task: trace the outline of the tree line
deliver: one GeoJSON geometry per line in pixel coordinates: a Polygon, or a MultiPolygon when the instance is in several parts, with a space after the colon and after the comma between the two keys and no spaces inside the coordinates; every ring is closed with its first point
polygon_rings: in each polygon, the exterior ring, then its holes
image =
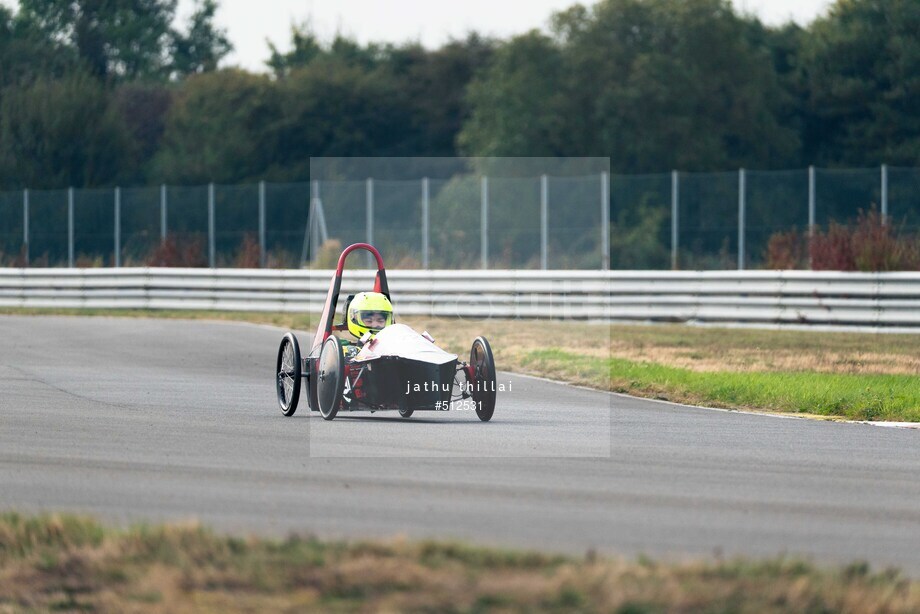
{"type": "Polygon", "coordinates": [[[839,0],[806,28],[790,23],[774,28],[734,9],[728,0],[602,0],[590,6],[576,5],[550,16],[547,27],[499,41],[473,33],[432,50],[417,44],[361,44],[343,35],[324,41],[308,27],[292,27],[289,50],[268,47],[265,73],[219,67],[232,45],[215,23],[216,0],[200,0],[187,23],[174,27],[176,0],[21,0],[18,12],[0,6],[0,189],[254,181],[302,181],[308,178],[310,156],[605,156],[615,173],[722,170],[741,167],[765,169],[824,166],[920,165],[920,3],[915,0],[839,0]]]}

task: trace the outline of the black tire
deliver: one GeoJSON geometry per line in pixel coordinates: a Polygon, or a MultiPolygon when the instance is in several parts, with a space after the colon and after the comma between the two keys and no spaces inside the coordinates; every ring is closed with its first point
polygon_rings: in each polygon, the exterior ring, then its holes
{"type": "Polygon", "coordinates": [[[486,338],[480,336],[475,339],[471,347],[470,364],[474,371],[476,384],[471,394],[476,405],[476,413],[480,420],[484,422],[489,421],[493,416],[496,400],[496,372],[493,354],[490,346],[486,338]]]}
{"type": "Polygon", "coordinates": [[[317,370],[318,359],[312,359],[308,358],[308,366],[309,376],[307,379],[308,383],[306,393],[308,405],[311,411],[319,411],[319,408],[317,396],[317,383],[318,379],[317,370]]]}
{"type": "Polygon", "coordinates": [[[320,411],[325,421],[334,419],[341,403],[344,389],[344,358],[340,343],[337,337],[331,335],[323,344],[316,369],[317,373],[316,394],[320,411]]]}
{"type": "Polygon", "coordinates": [[[283,338],[279,347],[277,359],[275,376],[277,397],[283,414],[288,417],[293,416],[297,408],[300,394],[302,369],[301,356],[298,342],[293,334],[289,332],[283,338]]]}
{"type": "Polygon", "coordinates": [[[414,411],[415,410],[408,409],[404,409],[406,410],[399,410],[399,413],[401,417],[405,418],[409,418],[413,415],[414,411]]]}

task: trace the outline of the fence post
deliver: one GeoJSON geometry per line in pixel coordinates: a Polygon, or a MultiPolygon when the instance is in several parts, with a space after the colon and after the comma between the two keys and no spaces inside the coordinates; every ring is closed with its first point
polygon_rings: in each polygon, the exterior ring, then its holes
{"type": "Polygon", "coordinates": [[[481,269],[488,269],[488,179],[487,175],[481,178],[481,269]]]}
{"type": "Polygon", "coordinates": [[[540,203],[541,207],[541,243],[541,270],[547,270],[548,260],[548,175],[541,175],[541,199],[540,203]]]}
{"type": "Polygon", "coordinates": [[[745,268],[745,236],[746,214],[746,179],[745,168],[739,169],[739,198],[738,205],[739,209],[738,240],[738,270],[742,272],[745,268]]]}
{"type": "Polygon", "coordinates": [[[678,270],[679,263],[678,256],[679,204],[679,176],[677,170],[672,170],[671,177],[672,183],[671,242],[671,262],[672,270],[678,270]]]}
{"type": "Polygon", "coordinates": [[[429,217],[429,179],[426,177],[422,179],[422,261],[423,269],[429,270],[429,217]]]}
{"type": "Polygon", "coordinates": [[[74,190],[71,186],[68,190],[68,268],[74,268],[74,190]]]}
{"type": "MultiPolygon", "coordinates": [[[[319,230],[317,216],[317,205],[320,195],[320,191],[319,180],[315,179],[311,181],[311,196],[308,217],[308,233],[305,234],[305,246],[309,235],[310,252],[309,256],[311,268],[317,257],[319,248],[318,244],[320,231],[319,230]]],[[[306,253],[306,249],[304,249],[301,262],[305,261],[306,253]]]]}
{"type": "Polygon", "coordinates": [[[24,263],[27,268],[30,263],[30,252],[29,221],[29,191],[26,187],[23,192],[23,238],[24,244],[23,248],[24,254],[24,263]]]}
{"type": "Polygon", "coordinates": [[[120,187],[116,186],[114,192],[114,264],[115,268],[119,268],[121,265],[120,257],[121,241],[121,231],[120,227],[121,221],[121,217],[120,213],[121,207],[121,196],[120,187]]]}
{"type": "Polygon", "coordinates": [[[815,169],[813,165],[808,166],[808,223],[809,269],[813,269],[813,265],[811,253],[811,247],[815,233],[816,217],[816,184],[815,169]]]}
{"type": "Polygon", "coordinates": [[[266,264],[266,189],[265,180],[259,182],[259,225],[260,267],[264,268],[266,264]]]}
{"type": "Polygon", "coordinates": [[[167,186],[162,183],[160,190],[160,200],[161,234],[161,242],[165,241],[167,237],[167,186]]]}
{"type": "Polygon", "coordinates": [[[881,208],[882,224],[888,224],[888,171],[887,164],[881,164],[881,208]]]}
{"type": "Polygon", "coordinates": [[[610,215],[609,204],[609,178],[607,172],[601,172],[601,225],[602,235],[601,239],[602,253],[602,270],[610,270],[610,248],[609,244],[610,226],[609,213],[610,215]]]}
{"type": "Polygon", "coordinates": [[[215,205],[215,186],[213,182],[208,184],[208,227],[209,261],[209,267],[214,269],[215,265],[215,205]]]}

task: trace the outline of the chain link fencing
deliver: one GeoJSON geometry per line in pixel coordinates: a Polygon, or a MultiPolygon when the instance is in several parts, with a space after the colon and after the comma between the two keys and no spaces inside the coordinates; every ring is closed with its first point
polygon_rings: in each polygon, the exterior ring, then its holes
{"type": "Polygon", "coordinates": [[[393,268],[422,269],[740,269],[765,267],[769,239],[777,234],[855,220],[859,212],[877,208],[900,234],[920,234],[920,168],[884,167],[873,169],[813,169],[624,175],[609,174],[508,176],[462,173],[449,177],[329,179],[298,183],[262,183],[239,185],[170,186],[77,190],[32,190],[0,192],[0,266],[94,267],[98,266],[333,267],[341,247],[364,240],[377,246],[393,268]]]}

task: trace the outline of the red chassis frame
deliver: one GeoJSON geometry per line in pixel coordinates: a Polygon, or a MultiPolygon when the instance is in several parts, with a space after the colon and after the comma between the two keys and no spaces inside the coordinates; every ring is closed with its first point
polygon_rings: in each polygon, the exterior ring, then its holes
{"type": "Polygon", "coordinates": [[[331,281],[320,320],[309,355],[313,355],[316,350],[320,348],[335,328],[333,322],[340,293],[341,282],[346,258],[352,252],[358,250],[366,250],[374,256],[378,268],[375,279],[373,291],[383,294],[392,302],[389,292],[383,260],[378,250],[368,243],[356,243],[347,247],[340,256],[337,265],[335,274],[331,281]]]}

